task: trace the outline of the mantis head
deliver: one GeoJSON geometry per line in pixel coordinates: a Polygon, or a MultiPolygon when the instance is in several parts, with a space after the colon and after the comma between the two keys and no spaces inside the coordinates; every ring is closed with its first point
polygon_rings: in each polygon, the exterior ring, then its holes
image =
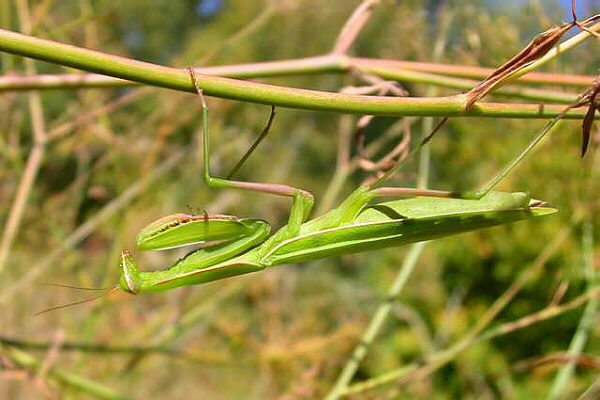
{"type": "Polygon", "coordinates": [[[131,294],[138,294],[141,290],[142,284],[138,267],[135,261],[132,256],[128,250],[123,250],[121,253],[120,266],[120,270],[121,274],[120,279],[120,288],[124,291],[131,294]]]}

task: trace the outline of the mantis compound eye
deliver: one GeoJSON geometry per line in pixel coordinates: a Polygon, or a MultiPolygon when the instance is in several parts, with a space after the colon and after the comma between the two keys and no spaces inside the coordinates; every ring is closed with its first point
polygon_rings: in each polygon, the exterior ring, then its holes
{"type": "Polygon", "coordinates": [[[139,270],[136,263],[131,255],[126,249],[121,252],[120,267],[121,274],[120,281],[120,285],[121,289],[131,294],[138,294],[141,290],[141,280],[139,274],[139,270]]]}

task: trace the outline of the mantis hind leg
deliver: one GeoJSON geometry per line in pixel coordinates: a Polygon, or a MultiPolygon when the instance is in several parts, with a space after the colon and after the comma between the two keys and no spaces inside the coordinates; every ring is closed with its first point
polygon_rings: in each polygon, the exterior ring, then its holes
{"type": "MultiPolygon", "coordinates": [[[[514,158],[495,176],[485,185],[481,189],[474,191],[456,192],[439,190],[391,187],[376,187],[392,175],[388,172],[385,176],[374,183],[371,187],[375,196],[390,196],[388,195],[408,196],[446,197],[479,200],[496,187],[528,154],[550,133],[557,129],[557,122],[564,116],[564,112],[554,119],[548,122],[538,134],[533,139],[523,151],[514,158]]],[[[432,131],[408,157],[423,147],[433,136],[441,124],[432,131]]],[[[396,172],[399,168],[407,159],[400,161],[390,171],[396,172]]]]}
{"type": "Polygon", "coordinates": [[[466,192],[462,194],[462,198],[473,199],[480,199],[493,189],[528,155],[529,155],[534,148],[549,134],[556,130],[560,124],[557,124],[564,115],[562,112],[560,115],[546,123],[542,130],[538,133],[525,149],[512,160],[494,177],[483,187],[479,190],[474,192],[466,192]]]}
{"type": "MultiPolygon", "coordinates": [[[[308,217],[314,203],[314,198],[312,194],[304,190],[292,187],[287,185],[239,181],[228,179],[218,178],[210,176],[209,159],[209,141],[208,118],[208,108],[195,74],[193,69],[189,68],[190,75],[195,88],[200,98],[202,110],[202,130],[203,180],[209,187],[234,189],[273,194],[280,196],[291,197],[293,201],[287,226],[285,227],[285,231],[290,235],[294,235],[298,233],[301,225],[308,217]]],[[[262,132],[258,139],[249,151],[235,167],[232,173],[237,170],[266,134],[271,126],[273,115],[272,113],[266,128],[262,132]]]]}

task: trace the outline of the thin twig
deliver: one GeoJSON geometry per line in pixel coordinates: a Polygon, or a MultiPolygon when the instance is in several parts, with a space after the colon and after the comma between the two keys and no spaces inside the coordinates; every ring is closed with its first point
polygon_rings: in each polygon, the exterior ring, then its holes
{"type": "Polygon", "coordinates": [[[589,291],[562,305],[548,307],[538,312],[516,320],[501,325],[488,331],[484,332],[479,336],[468,342],[459,341],[452,346],[444,350],[434,353],[428,358],[429,362],[415,362],[368,380],[353,385],[344,392],[344,395],[359,393],[373,389],[409,376],[413,379],[421,379],[425,374],[425,372],[430,373],[432,369],[436,369],[440,367],[474,344],[483,342],[487,340],[523,329],[537,323],[551,319],[578,308],[582,306],[592,299],[600,297],[600,289],[589,291]]]}
{"type": "MultiPolygon", "coordinates": [[[[373,115],[363,115],[357,122],[354,137],[354,142],[356,147],[359,166],[364,170],[369,172],[387,170],[391,168],[394,164],[394,159],[401,159],[408,154],[408,147],[410,143],[410,124],[404,119],[405,126],[403,138],[399,143],[378,161],[374,161],[365,155],[364,148],[365,131],[367,127],[372,121],[374,117],[373,115]]],[[[365,71],[352,67],[351,72],[362,80],[374,85],[366,88],[376,91],[379,96],[390,94],[397,96],[407,96],[408,92],[403,88],[394,82],[386,81],[365,71]]]]}
{"type": "Polygon", "coordinates": [[[224,42],[218,44],[208,51],[202,58],[199,64],[202,65],[214,59],[224,51],[236,46],[242,40],[260,29],[275,16],[276,16],[282,7],[283,2],[270,2],[255,18],[235,33],[227,38],[224,42]]]}
{"type": "Polygon", "coordinates": [[[576,400],[597,400],[600,396],[600,378],[597,378],[583,394],[582,392],[581,396],[576,400]]]}
{"type": "MultiPolygon", "coordinates": [[[[96,382],[75,374],[63,370],[52,366],[48,371],[48,375],[61,383],[66,384],[83,392],[88,393],[99,398],[114,400],[122,400],[129,399],[129,397],[124,396],[112,389],[96,382]]],[[[20,350],[13,348],[5,353],[15,364],[32,371],[37,371],[41,366],[41,362],[32,356],[20,350]]]]}
{"type": "MultiPolygon", "coordinates": [[[[44,116],[40,93],[36,91],[29,93],[29,104],[30,116],[33,133],[33,147],[29,155],[24,172],[22,176],[5,226],[0,244],[0,275],[2,275],[12,247],[15,238],[18,232],[33,184],[38,174],[45,151],[46,145],[46,137],[44,116]]],[[[31,31],[31,23],[29,9],[27,0],[20,0],[16,3],[22,30],[27,33],[31,31]]],[[[25,59],[25,67],[27,75],[35,75],[35,65],[32,59],[25,59]]]]}
{"type": "Polygon", "coordinates": [[[540,311],[513,321],[501,325],[484,332],[474,342],[481,342],[519,330],[545,320],[551,319],[582,306],[592,299],[597,299],[600,295],[600,289],[596,288],[585,293],[562,305],[552,305],[540,311]]]}
{"type": "MultiPolygon", "coordinates": [[[[91,343],[70,342],[65,341],[60,344],[60,350],[63,352],[76,352],[95,353],[104,355],[135,354],[162,354],[168,356],[172,356],[190,361],[206,363],[218,363],[224,360],[211,355],[204,355],[190,352],[186,352],[169,347],[163,344],[159,345],[139,346],[120,346],[91,343]]],[[[42,351],[51,349],[55,342],[46,342],[30,341],[4,336],[0,336],[0,344],[9,347],[13,347],[26,350],[42,351]]]]}
{"type": "Polygon", "coordinates": [[[600,370],[600,358],[587,354],[580,354],[576,356],[572,356],[565,352],[555,352],[539,357],[534,357],[519,361],[514,363],[511,369],[516,372],[522,372],[542,366],[546,366],[549,364],[568,364],[572,362],[579,367],[590,369],[595,369],[600,370]]]}
{"type": "Polygon", "coordinates": [[[370,18],[374,9],[380,2],[380,0],[363,0],[348,19],[340,32],[331,52],[333,54],[346,54],[370,18]]]}
{"type": "MultiPolygon", "coordinates": [[[[402,265],[388,291],[386,300],[379,305],[374,314],[368,326],[340,374],[333,387],[327,396],[325,400],[336,400],[345,394],[350,383],[354,377],[359,366],[365,357],[368,351],[368,347],[372,344],[387,320],[393,308],[393,303],[397,299],[415,268],[422,252],[427,242],[422,242],[411,245],[402,265]]],[[[442,27],[442,31],[438,36],[436,40],[436,46],[439,50],[435,57],[441,57],[445,46],[447,37],[446,34],[450,24],[450,17],[446,24],[442,27]]],[[[419,181],[424,189],[428,186],[429,177],[424,175],[429,172],[429,168],[419,169],[419,181]]],[[[422,152],[421,158],[430,158],[430,152],[422,152]]],[[[428,160],[421,160],[421,165],[428,165],[428,160]]],[[[429,131],[423,130],[423,136],[427,135],[429,131]]]]}
{"type": "MultiPolygon", "coordinates": [[[[582,353],[591,331],[594,327],[600,301],[598,298],[593,298],[588,302],[579,322],[577,329],[571,340],[567,353],[571,357],[576,358],[582,353]]],[[[592,291],[598,288],[599,279],[594,262],[594,228],[591,216],[588,216],[583,226],[582,245],[583,263],[582,267],[587,283],[588,290],[592,291]]],[[[555,378],[549,393],[548,399],[559,399],[563,397],[569,383],[574,373],[575,363],[572,361],[562,366],[555,378]]],[[[589,203],[593,206],[596,200],[595,192],[591,183],[595,183],[598,172],[598,168],[593,168],[588,178],[587,193],[589,203]]],[[[600,153],[598,149],[594,155],[596,159],[600,153]]]]}
{"type": "MultiPolygon", "coordinates": [[[[349,155],[352,121],[349,116],[343,116],[340,122],[340,138],[338,142],[338,160],[335,170],[328,186],[317,207],[315,214],[320,215],[331,209],[341,190],[346,179],[360,167],[360,157],[356,156],[351,159],[346,159],[349,155]],[[345,141],[346,145],[346,150],[340,150],[343,145],[341,141],[345,141]],[[345,158],[340,159],[340,155],[345,158]]],[[[401,135],[405,135],[406,123],[410,127],[418,120],[415,118],[405,118],[406,121],[399,121],[394,124],[365,148],[364,155],[367,157],[371,157],[384,148],[389,140],[395,140],[401,135]]]]}
{"type": "Polygon", "coordinates": [[[411,245],[403,264],[389,290],[385,302],[379,305],[372,318],[367,328],[361,337],[358,344],[352,353],[333,387],[327,396],[325,400],[336,400],[346,393],[348,385],[354,376],[360,364],[368,352],[368,348],[373,342],[386,321],[392,309],[393,303],[397,298],[412,273],[427,242],[421,242],[411,245]]]}
{"type": "Polygon", "coordinates": [[[64,339],[64,332],[59,330],[59,331],[55,333],[54,337],[47,351],[46,356],[43,361],[36,375],[36,379],[43,382],[47,375],[49,370],[55,363],[59,355],[60,350],[64,339]]]}
{"type": "MultiPolygon", "coordinates": [[[[374,75],[387,80],[392,80],[407,83],[421,83],[435,86],[461,90],[469,90],[478,85],[479,81],[468,79],[438,75],[415,70],[395,68],[381,66],[376,63],[369,65],[360,64],[357,64],[362,70],[367,71],[374,75]]],[[[542,102],[552,102],[565,104],[569,104],[576,100],[577,94],[573,93],[551,90],[538,89],[527,87],[504,86],[502,87],[495,87],[493,94],[497,96],[508,97],[512,97],[527,100],[542,102]]],[[[561,76],[556,75],[558,85],[561,81],[561,76]]],[[[593,83],[593,78],[588,82],[593,83]]],[[[517,82],[511,82],[512,85],[517,82]]]]}
{"type": "MultiPolygon", "coordinates": [[[[459,353],[463,351],[478,340],[477,336],[481,333],[518,293],[530,279],[538,275],[545,264],[560,247],[568,237],[571,230],[578,222],[581,217],[578,213],[573,219],[570,224],[557,233],[554,238],[535,260],[505,292],[494,303],[470,330],[452,346],[444,350],[439,351],[427,358],[428,363],[413,363],[352,386],[345,393],[349,394],[371,389],[397,380],[418,371],[418,377],[421,378],[429,374],[450,361],[459,353]]],[[[503,325],[503,329],[521,328],[524,326],[517,324],[531,324],[531,319],[524,321],[519,320],[515,325],[503,325]]],[[[552,312],[558,310],[565,312],[565,306],[553,307],[552,312]]],[[[484,341],[494,336],[487,337],[487,332],[481,335],[484,341]]]]}

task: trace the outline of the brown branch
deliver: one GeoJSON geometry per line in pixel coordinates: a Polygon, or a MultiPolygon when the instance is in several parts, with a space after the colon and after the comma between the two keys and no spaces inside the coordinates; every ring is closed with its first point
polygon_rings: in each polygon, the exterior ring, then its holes
{"type": "Polygon", "coordinates": [[[333,54],[345,54],[356,40],[359,34],[370,18],[374,9],[380,2],[380,0],[364,0],[354,11],[345,24],[340,32],[331,52],[333,54]]]}
{"type": "Polygon", "coordinates": [[[511,369],[516,372],[522,372],[550,364],[562,365],[563,364],[573,363],[580,367],[591,369],[600,369],[600,358],[590,355],[584,354],[580,354],[576,356],[573,356],[565,352],[557,352],[538,357],[534,357],[519,361],[512,365],[511,369]]]}

